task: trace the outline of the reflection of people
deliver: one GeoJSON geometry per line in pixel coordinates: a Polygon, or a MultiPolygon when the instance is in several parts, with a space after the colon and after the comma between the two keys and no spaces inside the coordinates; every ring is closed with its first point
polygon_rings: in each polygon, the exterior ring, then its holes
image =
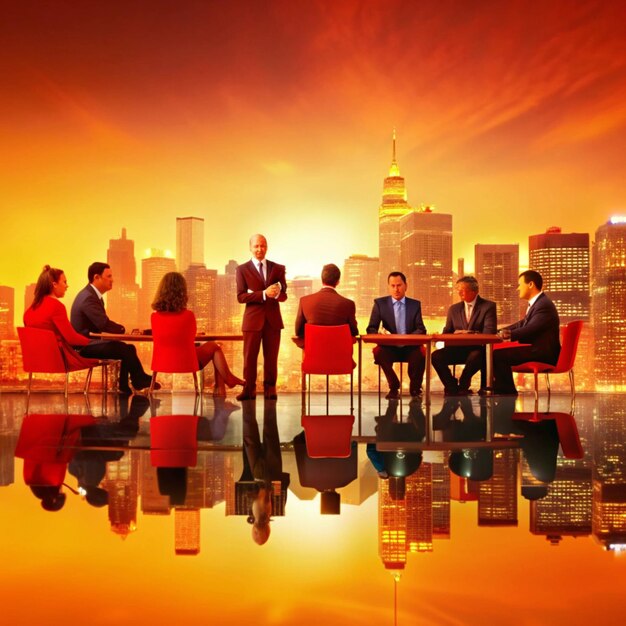
{"type": "MultiPolygon", "coordinates": [[[[487,334],[494,334],[497,329],[497,315],[495,302],[483,299],[478,294],[479,288],[478,281],[472,276],[465,276],[457,280],[456,287],[461,301],[448,309],[446,324],[443,330],[444,334],[477,332],[487,334]]],[[[449,395],[464,395],[470,393],[471,380],[475,373],[481,370],[481,389],[485,387],[485,347],[480,345],[468,346],[447,346],[434,352],[432,356],[432,363],[444,386],[444,394],[449,395]],[[448,365],[463,363],[464,369],[458,381],[451,375],[448,365]]]]}
{"type": "MultiPolygon", "coordinates": [[[[125,328],[109,319],[106,313],[102,296],[113,287],[113,278],[110,266],[106,263],[96,262],[90,265],[88,269],[88,276],[89,284],[79,292],[74,301],[71,310],[71,323],[78,333],[88,338],[91,333],[125,333],[125,328]]],[[[119,389],[121,393],[128,394],[132,393],[129,383],[129,375],[132,386],[138,390],[148,388],[151,383],[151,376],[144,371],[137,355],[135,346],[119,341],[92,341],[87,345],[78,348],[82,356],[101,359],[116,359],[121,360],[119,379],[119,389]]],[[[156,387],[160,387],[157,382],[156,387]]]]}
{"type": "MultiPolygon", "coordinates": [[[[367,329],[368,334],[378,333],[381,323],[384,332],[394,334],[427,334],[422,318],[420,301],[406,297],[407,284],[405,275],[400,272],[391,272],[388,277],[389,296],[382,297],[375,299],[367,329]]],[[[400,382],[393,368],[393,362],[404,361],[408,362],[408,372],[410,380],[410,394],[415,397],[421,393],[421,388],[425,367],[425,359],[421,346],[376,346],[373,351],[375,363],[381,366],[385,374],[389,387],[388,399],[399,398],[400,382]]]]}
{"type": "Polygon", "coordinates": [[[256,403],[249,401],[243,402],[243,454],[244,468],[238,484],[247,483],[252,489],[247,489],[249,508],[248,522],[252,524],[252,537],[256,544],[263,545],[268,540],[270,533],[270,523],[272,514],[283,514],[290,478],[289,474],[282,471],[282,458],[276,416],[276,401],[267,400],[264,404],[263,437],[261,441],[256,414],[256,403]]]}
{"type": "Polygon", "coordinates": [[[335,264],[328,264],[323,267],[321,277],[323,286],[318,292],[301,298],[299,302],[295,325],[295,333],[298,338],[304,338],[305,328],[306,323],[325,326],[349,324],[352,336],[358,335],[355,303],[351,300],[342,296],[336,291],[341,275],[340,269],[335,264]]]}
{"type": "Polygon", "coordinates": [[[59,300],[64,297],[68,287],[66,277],[63,270],[45,265],[35,286],[34,298],[32,304],[24,313],[24,323],[26,327],[32,327],[52,331],[57,338],[65,359],[69,367],[89,367],[97,362],[81,357],[71,346],[85,346],[89,344],[89,340],[75,331],[69,321],[65,307],[59,300]]]}
{"type": "Polygon", "coordinates": [[[523,319],[501,330],[503,338],[531,345],[494,350],[494,393],[518,395],[514,383],[511,367],[530,361],[538,361],[556,365],[560,351],[559,318],[555,305],[542,290],[543,280],[540,274],[532,269],[519,274],[518,287],[520,298],[528,301],[528,309],[523,319]]]}
{"type": "Polygon", "coordinates": [[[287,300],[285,273],[285,266],[266,260],[267,242],[263,235],[255,234],[250,239],[251,260],[237,267],[236,273],[237,293],[238,302],[246,304],[242,323],[244,358],[244,376],[246,383],[237,400],[256,399],[257,364],[259,351],[262,343],[263,349],[264,373],[264,396],[269,399],[276,399],[277,365],[281,330],[284,326],[281,315],[279,303],[287,300]]]}
{"type": "MultiPolygon", "coordinates": [[[[154,336],[159,338],[165,345],[178,346],[183,342],[193,344],[197,329],[195,316],[193,312],[186,308],[188,300],[187,284],[183,275],[177,272],[169,272],[163,276],[158,287],[152,306],[155,312],[152,314],[151,321],[154,336]]],[[[219,344],[213,341],[208,341],[196,347],[199,369],[203,369],[209,362],[213,361],[215,376],[214,395],[225,396],[225,385],[231,388],[237,385],[243,385],[245,381],[237,377],[230,371],[227,361],[219,344]]]]}

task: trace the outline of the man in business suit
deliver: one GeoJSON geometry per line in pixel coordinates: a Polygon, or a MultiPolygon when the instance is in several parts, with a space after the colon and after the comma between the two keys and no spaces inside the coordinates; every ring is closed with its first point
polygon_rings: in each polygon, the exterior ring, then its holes
{"type": "Polygon", "coordinates": [[[295,325],[295,333],[302,341],[298,342],[299,347],[303,347],[303,341],[306,323],[325,326],[349,324],[352,336],[358,335],[358,330],[356,318],[356,307],[353,301],[340,295],[336,290],[341,274],[340,270],[335,264],[328,264],[323,267],[321,277],[323,286],[318,292],[305,296],[300,299],[295,325]]]}
{"type": "MultiPolygon", "coordinates": [[[[106,313],[103,300],[103,295],[112,288],[113,280],[111,268],[107,263],[95,262],[88,267],[88,276],[89,284],[78,293],[72,305],[70,320],[75,330],[88,338],[91,332],[96,333],[125,333],[125,327],[109,319],[106,313]]],[[[129,375],[132,386],[137,390],[145,389],[151,385],[151,376],[145,372],[137,355],[135,346],[119,341],[93,340],[88,346],[76,347],[82,356],[101,359],[117,359],[121,360],[119,379],[119,392],[125,394],[132,394],[129,384],[129,375]]]]}
{"type": "Polygon", "coordinates": [[[285,273],[285,266],[266,260],[267,240],[263,235],[255,234],[250,239],[251,260],[238,266],[236,272],[237,296],[238,301],[246,305],[244,313],[242,327],[244,342],[244,376],[246,383],[241,393],[237,396],[238,400],[256,399],[257,364],[259,351],[262,343],[264,364],[264,394],[266,399],[276,399],[277,364],[281,330],[284,327],[279,304],[287,299],[285,273]]]}
{"type": "Polygon", "coordinates": [[[500,333],[504,339],[531,345],[525,346],[494,349],[494,393],[499,394],[518,395],[514,383],[511,367],[530,361],[537,361],[553,364],[557,363],[561,349],[560,340],[559,317],[555,305],[542,290],[543,280],[540,274],[532,269],[519,274],[518,289],[521,299],[528,300],[528,307],[525,318],[501,330],[500,333]]]}
{"type": "MultiPolygon", "coordinates": [[[[391,272],[388,276],[388,286],[390,295],[375,299],[367,329],[368,334],[378,333],[381,322],[383,327],[383,333],[400,334],[427,334],[422,318],[420,301],[405,296],[407,286],[405,274],[398,272],[391,272]]],[[[385,374],[389,387],[388,399],[398,399],[400,390],[400,382],[393,368],[393,362],[404,361],[408,362],[408,370],[410,381],[410,395],[415,397],[421,394],[421,386],[425,368],[425,358],[420,346],[376,346],[373,351],[375,363],[381,366],[385,374]]]]}
{"type": "MultiPolygon", "coordinates": [[[[496,333],[497,327],[497,315],[495,302],[483,299],[478,295],[479,287],[477,280],[472,276],[464,276],[457,281],[456,286],[461,301],[449,308],[443,334],[477,333],[492,334],[496,333]]],[[[432,356],[432,363],[444,386],[444,395],[466,395],[470,393],[471,380],[475,373],[481,370],[481,388],[484,388],[485,346],[476,345],[474,346],[447,346],[434,352],[432,356]],[[458,381],[449,371],[449,364],[464,363],[464,369],[458,381]]]]}

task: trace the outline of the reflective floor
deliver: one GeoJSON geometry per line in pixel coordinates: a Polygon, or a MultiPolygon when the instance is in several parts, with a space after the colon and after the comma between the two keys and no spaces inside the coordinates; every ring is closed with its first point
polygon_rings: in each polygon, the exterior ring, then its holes
{"type": "Polygon", "coordinates": [[[626,613],[623,599],[626,571],[626,396],[579,395],[573,407],[568,395],[542,396],[537,407],[532,396],[491,398],[433,396],[432,404],[380,400],[376,394],[365,394],[352,419],[349,395],[332,395],[328,421],[324,395],[313,395],[303,432],[300,394],[281,394],[276,402],[205,398],[198,407],[192,394],[160,393],[153,404],[141,395],[129,399],[93,394],[87,403],[82,395],[33,394],[26,414],[26,394],[1,392],[0,397],[0,521],[3,560],[1,592],[3,624],[203,624],[207,623],[306,624],[622,624],[626,613]]]}

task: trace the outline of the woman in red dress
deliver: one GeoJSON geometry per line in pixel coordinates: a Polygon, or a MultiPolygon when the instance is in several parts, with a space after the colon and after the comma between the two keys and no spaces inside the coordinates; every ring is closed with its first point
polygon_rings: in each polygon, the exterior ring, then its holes
{"type": "MultiPolygon", "coordinates": [[[[151,307],[156,311],[152,315],[152,323],[153,335],[166,342],[171,346],[176,343],[183,349],[188,342],[192,342],[196,334],[196,321],[194,313],[186,308],[188,298],[186,281],[183,275],[177,272],[169,272],[163,276],[151,307]]],[[[215,379],[214,395],[226,395],[225,386],[231,388],[237,385],[244,385],[245,381],[237,377],[230,371],[227,361],[219,344],[213,341],[209,341],[195,348],[198,362],[198,369],[202,369],[213,360],[215,379]]]]}

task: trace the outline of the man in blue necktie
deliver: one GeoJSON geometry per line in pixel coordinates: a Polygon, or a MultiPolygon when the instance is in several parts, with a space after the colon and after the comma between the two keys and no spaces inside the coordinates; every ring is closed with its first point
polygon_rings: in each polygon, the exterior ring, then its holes
{"type": "MultiPolygon", "coordinates": [[[[395,271],[388,274],[388,286],[390,295],[375,299],[367,330],[368,334],[378,333],[381,323],[383,327],[382,333],[401,334],[427,334],[422,318],[420,301],[406,297],[407,284],[405,274],[395,271]]],[[[383,370],[390,388],[386,398],[391,399],[399,398],[400,382],[392,364],[399,361],[407,362],[410,381],[410,392],[413,397],[420,395],[425,366],[425,358],[421,346],[377,346],[374,350],[374,360],[383,370]]]]}

